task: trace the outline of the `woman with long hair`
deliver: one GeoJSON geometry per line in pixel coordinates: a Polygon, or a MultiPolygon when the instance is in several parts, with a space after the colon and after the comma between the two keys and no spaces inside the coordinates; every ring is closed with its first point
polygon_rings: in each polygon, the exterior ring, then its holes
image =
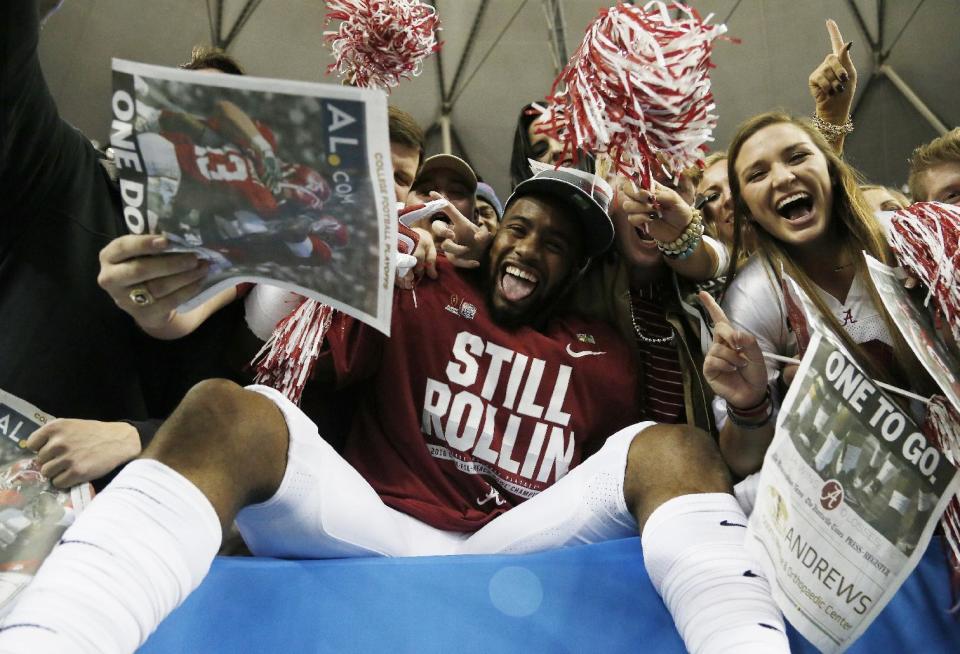
{"type": "Polygon", "coordinates": [[[909,206],[910,202],[906,196],[897,189],[881,185],[865,184],[859,187],[868,205],[872,208],[875,213],[884,212],[894,212],[909,206]]]}
{"type": "Polygon", "coordinates": [[[727,154],[723,151],[713,152],[706,157],[702,171],[698,170],[694,178],[696,186],[696,197],[695,206],[702,211],[704,223],[708,233],[719,239],[724,245],[731,249],[733,244],[733,205],[727,173],[727,154]]]}
{"type": "Polygon", "coordinates": [[[762,351],[783,355],[798,354],[795,326],[789,316],[785,277],[793,279],[815,305],[822,318],[873,377],[902,383],[916,370],[912,358],[869,278],[864,252],[888,265],[896,265],[881,228],[860,190],[858,177],[811,124],[776,111],[757,115],[741,125],[728,150],[728,177],[735,210],[734,249],[724,295],[724,313],[705,293],[700,296],[717,321],[713,343],[704,361],[704,376],[717,396],[725,400],[727,420],[720,433],[720,446],[731,469],[742,476],[758,470],[774,432],[774,403],[770,389],[783,371],[783,382],[790,383],[795,367],[781,371],[779,364],[764,361],[762,351]],[[748,221],[756,238],[757,253],[738,271],[743,229],[748,221]]]}
{"type": "Polygon", "coordinates": [[[517,120],[510,165],[511,189],[534,175],[529,163],[530,159],[543,163],[575,168],[592,173],[594,169],[594,157],[579,151],[576,160],[564,152],[563,145],[550,134],[549,118],[544,115],[545,107],[534,101],[523,107],[517,120]]]}
{"type": "MultiPolygon", "coordinates": [[[[734,209],[727,169],[728,157],[726,151],[714,151],[705,158],[703,170],[698,172],[693,178],[696,185],[696,200],[694,206],[702,211],[704,224],[708,233],[716,238],[732,252],[734,241],[734,209]]],[[[739,252],[739,259],[742,264],[754,252],[754,242],[750,226],[745,223],[740,226],[746,230],[742,235],[741,246],[739,252]]]]}

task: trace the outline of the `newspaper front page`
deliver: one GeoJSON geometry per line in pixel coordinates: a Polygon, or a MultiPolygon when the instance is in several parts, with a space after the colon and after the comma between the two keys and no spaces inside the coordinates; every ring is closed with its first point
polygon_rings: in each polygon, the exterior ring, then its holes
{"type": "Polygon", "coordinates": [[[916,301],[910,295],[904,287],[902,275],[895,269],[888,266],[867,255],[866,259],[870,276],[884,305],[899,329],[905,340],[930,375],[956,410],[960,412],[960,359],[945,344],[932,324],[929,313],[916,301]]]}
{"type": "Polygon", "coordinates": [[[27,438],[40,427],[53,418],[30,404],[0,389],[0,617],[8,612],[16,596],[29,582],[43,561],[75,518],[92,501],[93,489],[89,483],[77,485],[68,491],[58,490],[42,475],[34,453],[23,448],[27,438]]]}
{"type": "Polygon", "coordinates": [[[221,290],[241,282],[263,282],[314,297],[389,334],[395,264],[397,214],[389,142],[386,96],[382,91],[165,68],[114,59],[111,144],[120,177],[125,220],[131,234],[164,233],[177,251],[193,251],[210,265],[201,293],[179,308],[188,311],[221,290]]]}
{"type": "Polygon", "coordinates": [[[779,412],[775,436],[765,456],[755,507],[748,525],[748,546],[763,563],[776,600],[788,619],[808,640],[824,652],[841,652],[854,642],[888,602],[918,562],[949,499],[960,485],[956,469],[928,442],[912,418],[865,374],[841,345],[819,331],[814,331],[803,361],[779,412]]]}

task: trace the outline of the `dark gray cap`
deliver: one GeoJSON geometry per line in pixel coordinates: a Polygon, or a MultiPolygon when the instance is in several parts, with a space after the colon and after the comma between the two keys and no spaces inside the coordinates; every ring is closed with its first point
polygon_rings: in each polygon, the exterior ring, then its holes
{"type": "Polygon", "coordinates": [[[609,248],[614,238],[614,226],[607,212],[612,198],[611,187],[600,177],[579,170],[561,167],[562,168],[545,170],[517,185],[505,204],[505,211],[515,200],[528,195],[547,195],[558,199],[575,214],[583,226],[585,255],[592,257],[601,254],[609,248]]]}

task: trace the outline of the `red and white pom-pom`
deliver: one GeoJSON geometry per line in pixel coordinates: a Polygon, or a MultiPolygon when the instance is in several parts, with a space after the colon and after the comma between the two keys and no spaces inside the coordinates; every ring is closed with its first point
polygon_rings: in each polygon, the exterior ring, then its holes
{"type": "Polygon", "coordinates": [[[900,264],[927,287],[929,293],[927,301],[932,300],[939,317],[945,320],[955,340],[960,343],[960,277],[957,272],[960,261],[960,207],[932,202],[920,202],[896,213],[891,222],[890,241],[900,264]]]}
{"type": "Polygon", "coordinates": [[[311,377],[333,315],[332,307],[312,299],[306,299],[299,307],[278,323],[270,338],[251,362],[256,371],[255,382],[273,387],[282,393],[295,404],[299,404],[305,384],[311,377]]]}
{"type": "MultiPolygon", "coordinates": [[[[955,340],[960,343],[960,282],[957,272],[960,261],[960,208],[940,203],[920,202],[898,212],[891,219],[890,241],[900,265],[928,288],[927,302],[933,302],[937,318],[945,321],[955,340]]],[[[960,408],[951,406],[944,396],[934,396],[929,405],[925,431],[930,439],[954,466],[960,467],[960,408]]],[[[945,539],[949,546],[948,555],[955,601],[960,597],[960,497],[954,496],[950,501],[941,519],[945,539]]],[[[960,610],[960,601],[953,610],[960,610]]]]}
{"type": "Polygon", "coordinates": [[[930,438],[951,464],[960,469],[960,416],[957,409],[951,406],[945,396],[936,395],[931,397],[927,410],[927,418],[930,428],[930,438]]]}
{"type": "Polygon", "coordinates": [[[727,30],[724,25],[707,25],[712,15],[703,20],[696,11],[680,3],[671,3],[670,8],[678,9],[682,17],[673,19],[665,2],[655,1],[641,7],[620,3],[615,7],[602,10],[598,18],[588,27],[583,41],[567,65],[554,82],[550,101],[560,120],[552,124],[557,138],[565,145],[567,155],[575,158],[577,150],[609,155],[615,169],[650,189],[652,166],[663,165],[671,175],[702,161],[705,143],[711,140],[717,120],[708,72],[713,41],[727,30]]]}
{"type": "MultiPolygon", "coordinates": [[[[334,315],[334,309],[327,304],[275,287],[257,285],[247,297],[245,303],[247,325],[255,335],[267,341],[250,363],[255,372],[254,382],[276,388],[298,406],[305,386],[311,378],[334,315]]],[[[398,227],[398,257],[407,255],[409,260],[408,270],[416,264],[416,259],[409,255],[415,251],[420,238],[419,234],[401,223],[398,227]]],[[[398,262],[398,276],[403,276],[402,264],[398,262]]]]}
{"type": "Polygon", "coordinates": [[[435,8],[419,0],[326,0],[328,11],[325,22],[341,21],[337,31],[324,31],[324,37],[331,45],[335,61],[327,70],[328,74],[337,71],[344,82],[360,87],[387,89],[397,86],[402,79],[420,75],[424,58],[441,48],[435,37],[440,27],[435,8]]]}
{"type": "MultiPolygon", "coordinates": [[[[960,467],[960,416],[944,396],[933,396],[928,407],[927,418],[924,425],[924,432],[929,440],[934,444],[955,467],[960,467]]],[[[960,571],[960,496],[955,495],[950,500],[941,519],[945,539],[949,547],[947,554],[951,577],[951,584],[956,604],[952,610],[960,610],[960,571]]]]}

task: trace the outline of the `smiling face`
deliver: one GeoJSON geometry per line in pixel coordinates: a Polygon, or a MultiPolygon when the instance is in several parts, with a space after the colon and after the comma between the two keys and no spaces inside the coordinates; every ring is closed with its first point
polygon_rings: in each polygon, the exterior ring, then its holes
{"type": "Polygon", "coordinates": [[[656,242],[643,228],[633,227],[624,211],[613,211],[610,215],[614,225],[615,233],[614,246],[619,254],[630,269],[644,271],[652,273],[664,265],[662,255],[657,247],[656,242]]]}
{"type": "Polygon", "coordinates": [[[495,235],[498,229],[499,222],[497,216],[495,208],[483,198],[476,197],[476,208],[478,220],[480,225],[486,227],[491,234],[495,235]]]}
{"type": "Polygon", "coordinates": [[[564,290],[582,256],[582,234],[578,223],[552,198],[525,195],[513,202],[506,210],[486,261],[489,304],[494,321],[506,325],[518,325],[533,324],[564,290]]]}
{"type": "Polygon", "coordinates": [[[713,223],[716,227],[718,236],[726,244],[732,244],[734,239],[734,217],[733,204],[727,172],[727,159],[719,159],[704,170],[703,176],[697,189],[697,194],[705,199],[702,209],[705,218],[713,223]]]}
{"type": "Polygon", "coordinates": [[[795,249],[813,249],[827,240],[832,217],[833,189],[827,159],[803,129],[791,123],[773,123],[760,129],[744,141],[734,162],[734,169],[742,198],[748,212],[758,226],[774,238],[795,249]]]}
{"type": "MultiPolygon", "coordinates": [[[[648,279],[663,273],[666,269],[663,257],[655,241],[644,226],[636,227],[631,224],[623,211],[611,211],[610,216],[614,224],[615,232],[614,246],[635,277],[648,279]]],[[[687,176],[682,174],[671,180],[658,166],[652,171],[657,182],[677,192],[688,204],[692,204],[695,194],[692,180],[687,176]]]]}

